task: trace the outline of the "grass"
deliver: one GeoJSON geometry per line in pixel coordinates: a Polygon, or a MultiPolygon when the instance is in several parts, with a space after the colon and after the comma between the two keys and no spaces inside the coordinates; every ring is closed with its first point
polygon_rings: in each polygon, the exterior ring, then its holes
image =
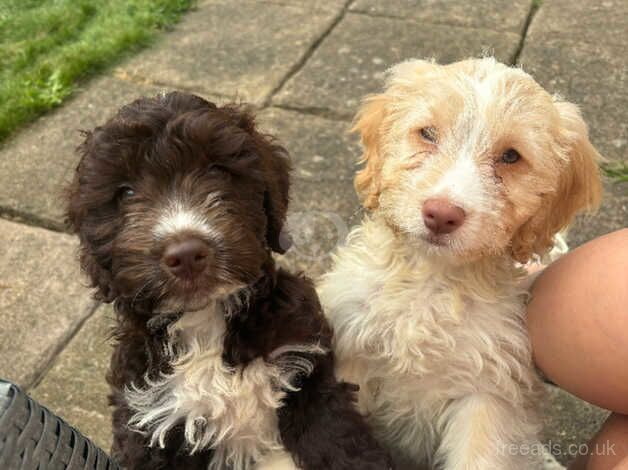
{"type": "Polygon", "coordinates": [[[18,127],[56,106],[69,96],[79,81],[111,64],[123,56],[147,44],[159,30],[170,27],[193,4],[194,0],[0,0],[0,142],[18,127]]]}
{"type": "Polygon", "coordinates": [[[619,183],[628,183],[628,162],[619,162],[612,164],[607,164],[602,166],[602,169],[606,176],[619,183]]]}

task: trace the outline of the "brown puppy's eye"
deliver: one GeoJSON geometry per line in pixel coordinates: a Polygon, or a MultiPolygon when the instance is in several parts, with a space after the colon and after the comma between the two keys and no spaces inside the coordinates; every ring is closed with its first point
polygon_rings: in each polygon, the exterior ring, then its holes
{"type": "Polygon", "coordinates": [[[122,185],[124,186],[119,187],[117,193],[117,198],[120,202],[121,201],[128,199],[134,196],[135,195],[135,191],[131,186],[127,185],[122,185]]]}
{"type": "Polygon", "coordinates": [[[436,129],[433,127],[425,127],[420,129],[420,134],[423,139],[431,143],[437,143],[437,137],[438,137],[436,129]]]}
{"type": "Polygon", "coordinates": [[[228,170],[224,167],[220,165],[214,164],[210,164],[207,168],[207,172],[211,175],[222,178],[229,177],[231,176],[228,170]]]}
{"type": "Polygon", "coordinates": [[[519,153],[516,150],[512,149],[507,149],[502,155],[500,160],[504,163],[509,164],[513,164],[517,162],[521,157],[519,153]]]}

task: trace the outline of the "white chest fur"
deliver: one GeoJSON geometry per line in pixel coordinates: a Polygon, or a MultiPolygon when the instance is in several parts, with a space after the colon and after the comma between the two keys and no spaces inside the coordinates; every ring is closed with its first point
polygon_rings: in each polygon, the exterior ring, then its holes
{"type": "MultiPolygon", "coordinates": [[[[399,243],[388,228],[368,220],[350,236],[348,244],[338,253],[333,270],[325,276],[319,287],[319,295],[335,331],[339,374],[343,379],[360,384],[359,405],[368,414],[379,436],[412,457],[422,459],[433,453],[443,431],[450,425],[448,411],[452,403],[476,396],[494,396],[522,410],[529,408],[527,401],[539,383],[532,367],[530,348],[523,321],[525,296],[510,261],[496,259],[472,265],[448,267],[421,256],[409,254],[407,246],[399,243]]],[[[534,427],[525,418],[526,432],[534,427]]]]}
{"type": "Polygon", "coordinates": [[[223,342],[226,325],[223,312],[214,307],[202,311],[186,313],[169,329],[170,341],[168,345],[173,370],[171,374],[147,383],[147,389],[130,388],[126,394],[127,402],[135,412],[129,424],[141,430],[149,430],[152,445],[164,446],[167,432],[177,424],[183,423],[186,440],[193,450],[212,448],[215,452],[209,469],[223,469],[226,464],[234,470],[246,470],[271,453],[282,449],[277,423],[276,411],[282,404],[286,391],[292,389],[291,381],[297,371],[311,372],[311,363],[290,356],[290,351],[305,350],[306,346],[285,347],[272,356],[277,360],[270,364],[259,357],[245,367],[229,368],[222,360],[223,342]]]}

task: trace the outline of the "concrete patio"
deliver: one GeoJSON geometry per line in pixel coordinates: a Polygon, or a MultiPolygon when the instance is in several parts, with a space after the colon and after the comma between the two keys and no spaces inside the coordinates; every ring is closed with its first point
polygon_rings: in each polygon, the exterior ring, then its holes
{"type": "MultiPolygon", "coordinates": [[[[78,269],[75,238],[64,232],[62,191],[78,161],[74,151],[81,139],[77,129],[88,129],[102,122],[121,105],[137,97],[175,88],[190,91],[221,103],[237,99],[254,103],[263,128],[279,137],[293,156],[295,167],[290,221],[297,244],[281,261],[317,277],[329,264],[329,252],[346,233],[336,227],[356,225],[361,214],[351,182],[359,152],[357,138],[347,132],[361,97],[381,88],[384,70],[405,58],[434,57],[443,63],[488,53],[507,63],[520,65],[547,88],[581,105],[595,145],[609,161],[625,161],[628,144],[628,59],[625,41],[628,28],[628,1],[618,0],[591,2],[510,0],[484,0],[473,2],[458,0],[324,0],[204,1],[188,14],[172,32],[164,33],[156,44],[87,83],[61,107],[28,126],[0,146],[0,355],[0,376],[15,381],[35,397],[107,449],[110,443],[110,426],[104,377],[110,351],[107,336],[113,314],[110,307],[93,302],[78,269]]],[[[570,460],[570,445],[585,442],[603,421],[606,413],[550,386],[545,411],[545,438],[563,450],[555,456],[564,463],[570,460]]],[[[606,181],[606,198],[598,215],[579,219],[572,230],[569,242],[573,247],[600,235],[628,225],[628,185],[606,181]]]]}

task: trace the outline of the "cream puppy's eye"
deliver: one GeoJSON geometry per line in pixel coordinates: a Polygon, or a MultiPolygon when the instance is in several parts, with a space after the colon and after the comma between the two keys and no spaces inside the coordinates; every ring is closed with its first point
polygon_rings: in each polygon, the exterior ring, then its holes
{"type": "Polygon", "coordinates": [[[423,139],[431,143],[437,143],[438,134],[437,133],[436,129],[433,127],[425,127],[420,129],[420,134],[423,139]]]}
{"type": "Polygon", "coordinates": [[[507,164],[513,164],[520,160],[521,156],[520,155],[516,150],[512,149],[507,149],[502,155],[500,161],[507,164]]]}

